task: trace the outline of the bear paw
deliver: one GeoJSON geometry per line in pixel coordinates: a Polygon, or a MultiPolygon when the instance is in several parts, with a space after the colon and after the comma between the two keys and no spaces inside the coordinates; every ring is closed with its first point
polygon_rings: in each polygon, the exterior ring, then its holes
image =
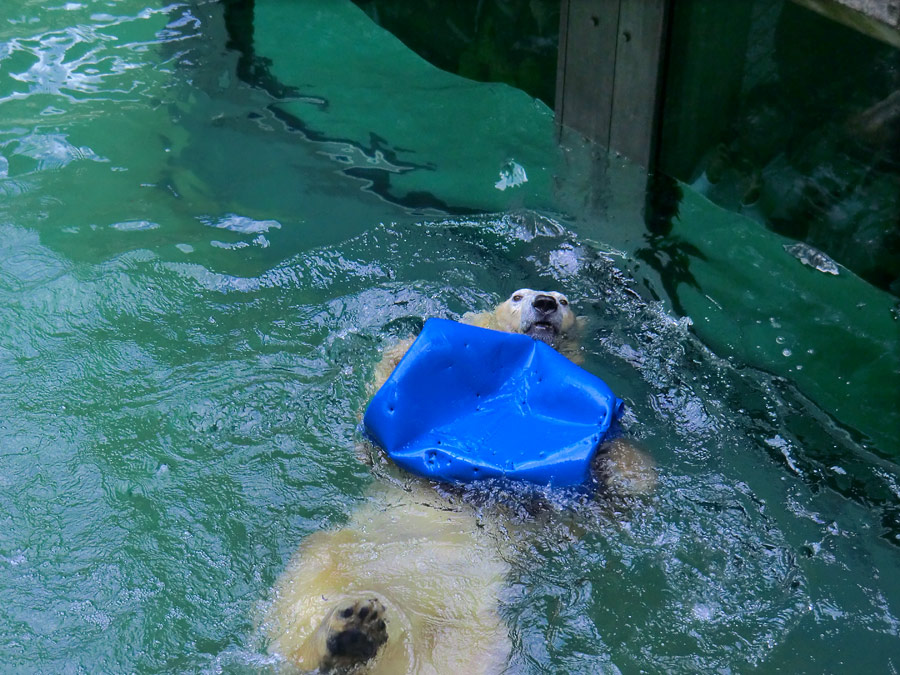
{"type": "Polygon", "coordinates": [[[379,649],[387,640],[384,605],[376,598],[366,598],[337,607],[326,620],[326,654],[323,658],[320,667],[323,672],[336,671],[345,671],[368,661],[374,657],[379,649]]]}

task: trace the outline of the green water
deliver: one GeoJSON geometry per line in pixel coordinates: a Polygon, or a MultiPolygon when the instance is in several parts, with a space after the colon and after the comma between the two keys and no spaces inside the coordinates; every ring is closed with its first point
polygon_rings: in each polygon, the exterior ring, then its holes
{"type": "Polygon", "coordinates": [[[628,402],[627,427],[659,461],[661,488],[648,503],[610,518],[598,512],[584,538],[563,544],[554,537],[525,542],[502,605],[514,646],[508,672],[891,672],[900,666],[900,481],[897,421],[897,318],[893,300],[842,270],[836,278],[803,265],[784,251],[786,241],[687,192],[671,232],[649,238],[642,222],[641,172],[590,148],[556,149],[551,111],[513,88],[467,81],[436,71],[374,25],[349,2],[256,1],[255,54],[271,60],[270,75],[292,89],[283,100],[238,80],[218,3],[155,5],[134,0],[45,3],[13,0],[0,7],[0,611],[0,672],[268,672],[275,668],[253,623],[271,587],[304,535],[344,522],[373,478],[354,456],[358,411],[381,346],[418,328],[423,318],[488,308],[514,288],[551,286],[567,292],[587,319],[584,363],[628,402]],[[529,181],[500,191],[496,185],[515,162],[529,181]]]}

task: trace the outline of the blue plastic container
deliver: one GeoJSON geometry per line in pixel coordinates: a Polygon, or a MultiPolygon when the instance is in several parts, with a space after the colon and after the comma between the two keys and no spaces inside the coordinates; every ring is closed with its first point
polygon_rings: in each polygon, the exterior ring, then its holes
{"type": "Polygon", "coordinates": [[[436,480],[461,482],[500,477],[558,486],[578,485],[588,481],[591,459],[624,406],[606,384],[543,343],[524,335],[498,332],[440,319],[430,319],[397,367],[371,401],[363,418],[367,435],[401,467],[413,473],[436,480]]]}

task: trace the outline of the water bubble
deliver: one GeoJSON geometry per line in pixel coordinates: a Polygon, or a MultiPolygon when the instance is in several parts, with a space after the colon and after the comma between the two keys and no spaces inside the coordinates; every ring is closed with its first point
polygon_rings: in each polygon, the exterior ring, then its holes
{"type": "Polygon", "coordinates": [[[143,220],[134,220],[132,221],[126,221],[112,224],[110,227],[117,230],[126,232],[150,230],[160,228],[159,224],[151,221],[143,220]]]}
{"type": "Polygon", "coordinates": [[[513,160],[509,160],[500,171],[500,180],[497,181],[494,186],[498,190],[503,191],[511,187],[517,187],[528,181],[525,169],[519,164],[513,160]]]}
{"type": "Polygon", "coordinates": [[[814,268],[818,271],[834,275],[839,275],[839,269],[836,263],[829,256],[815,248],[803,242],[798,242],[790,245],[785,244],[784,249],[790,254],[804,264],[814,268]]]}
{"type": "Polygon", "coordinates": [[[257,220],[244,216],[237,215],[232,213],[220,219],[215,219],[207,217],[202,217],[198,219],[205,225],[219,229],[222,229],[243,234],[259,234],[267,232],[272,229],[281,229],[281,225],[278,221],[272,220],[257,220]]]}

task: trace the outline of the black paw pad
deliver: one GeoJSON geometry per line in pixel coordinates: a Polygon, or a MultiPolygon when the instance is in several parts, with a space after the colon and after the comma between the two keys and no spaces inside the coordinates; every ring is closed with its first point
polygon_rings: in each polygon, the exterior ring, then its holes
{"type": "Polygon", "coordinates": [[[384,619],[385,609],[381,602],[375,598],[357,601],[346,607],[336,609],[328,621],[328,634],[326,640],[327,655],[323,659],[320,667],[325,673],[337,669],[346,669],[365,662],[375,657],[379,649],[387,640],[386,623],[384,619]]]}
{"type": "Polygon", "coordinates": [[[366,661],[373,657],[377,650],[377,646],[372,638],[359,629],[353,628],[329,635],[326,645],[328,650],[333,657],[345,658],[351,660],[366,661]]]}

